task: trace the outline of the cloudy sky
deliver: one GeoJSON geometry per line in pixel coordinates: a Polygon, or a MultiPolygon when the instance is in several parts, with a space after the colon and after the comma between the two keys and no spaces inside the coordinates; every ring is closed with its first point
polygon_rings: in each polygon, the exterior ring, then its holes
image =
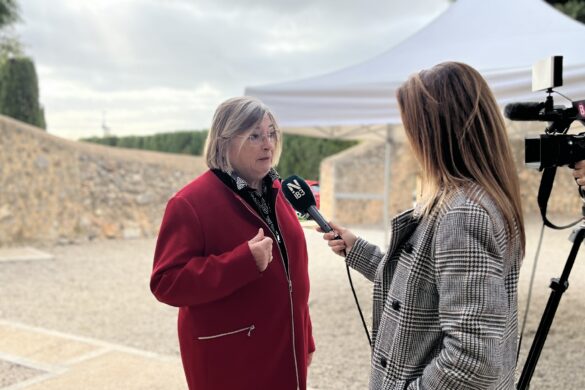
{"type": "Polygon", "coordinates": [[[72,139],[102,134],[103,117],[114,135],[147,134],[177,130],[208,128],[215,106],[228,97],[242,95],[246,86],[282,82],[325,73],[363,61],[388,49],[432,20],[448,7],[449,0],[139,0],[19,0],[22,20],[16,29],[28,55],[34,58],[39,78],[41,99],[50,133],[72,139]]]}

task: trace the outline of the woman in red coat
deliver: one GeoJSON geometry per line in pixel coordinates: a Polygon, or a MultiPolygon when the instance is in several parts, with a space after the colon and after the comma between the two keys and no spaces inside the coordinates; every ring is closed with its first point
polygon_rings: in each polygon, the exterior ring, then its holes
{"type": "Polygon", "coordinates": [[[227,100],[216,110],[205,148],[206,161],[210,169],[180,190],[169,200],[158,237],[150,286],[153,293],[159,301],[179,308],[178,327],[181,357],[190,390],[242,389],[267,390],[306,389],[307,368],[314,350],[308,304],[309,288],[307,249],[303,231],[293,210],[283,196],[279,177],[273,167],[278,161],[282,144],[282,139],[273,115],[263,103],[251,97],[240,97],[227,100]]]}

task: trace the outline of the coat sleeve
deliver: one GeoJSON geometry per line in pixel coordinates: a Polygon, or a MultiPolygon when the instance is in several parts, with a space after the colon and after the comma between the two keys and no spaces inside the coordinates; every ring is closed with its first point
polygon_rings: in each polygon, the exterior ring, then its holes
{"type": "Polygon", "coordinates": [[[307,339],[308,345],[307,352],[309,353],[313,353],[316,349],[315,343],[312,330],[312,323],[311,319],[308,305],[307,304],[306,329],[307,339]]]}
{"type": "Polygon", "coordinates": [[[409,389],[491,389],[499,377],[502,364],[501,342],[503,338],[508,314],[510,310],[505,286],[504,261],[501,255],[502,249],[498,247],[493,221],[485,210],[478,205],[459,207],[448,212],[439,224],[434,245],[437,287],[439,294],[439,314],[441,330],[444,334],[443,344],[440,353],[425,368],[422,376],[409,385],[409,389]]]}
{"type": "Polygon", "coordinates": [[[228,252],[205,255],[205,232],[194,209],[185,199],[179,196],[175,196],[168,202],[161,226],[156,246],[153,268],[150,284],[151,291],[159,301],[174,306],[186,306],[202,304],[214,301],[229,295],[250,282],[262,277],[258,270],[246,240],[228,252]]]}

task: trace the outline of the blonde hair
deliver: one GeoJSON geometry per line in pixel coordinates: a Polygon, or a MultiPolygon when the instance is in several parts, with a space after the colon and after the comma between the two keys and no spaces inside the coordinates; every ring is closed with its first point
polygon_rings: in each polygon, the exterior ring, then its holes
{"type": "Polygon", "coordinates": [[[515,232],[514,226],[518,227],[523,249],[525,245],[525,235],[518,176],[515,167],[503,119],[495,99],[487,83],[477,71],[468,65],[456,62],[444,62],[410,77],[397,91],[397,99],[401,109],[402,122],[414,153],[422,166],[423,180],[423,204],[427,213],[432,204],[442,201],[449,190],[473,182],[479,184],[495,201],[500,208],[505,219],[509,233],[515,232]]]}
{"type": "Polygon", "coordinates": [[[278,134],[273,155],[273,166],[277,165],[282,151],[282,137],[273,114],[268,107],[259,100],[253,97],[245,96],[228,99],[219,105],[215,112],[210,130],[207,137],[204,149],[204,155],[207,165],[211,169],[219,169],[225,172],[231,173],[233,168],[229,159],[229,148],[230,144],[237,136],[249,134],[257,124],[263,120],[265,114],[267,114],[278,134]]]}

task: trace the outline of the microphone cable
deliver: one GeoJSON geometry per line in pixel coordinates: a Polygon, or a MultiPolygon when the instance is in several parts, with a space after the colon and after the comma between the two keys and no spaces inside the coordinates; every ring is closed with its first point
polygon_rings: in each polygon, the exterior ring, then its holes
{"type": "Polygon", "coordinates": [[[365,320],[358,300],[353,284],[350,272],[350,268],[346,263],[346,268],[349,282],[354,298],[360,317],[367,337],[370,348],[372,348],[372,344],[371,339],[365,320]]]}
{"type": "MultiPolygon", "coordinates": [[[[350,271],[350,266],[346,262],[346,268],[348,279],[350,286],[361,320],[363,327],[367,337],[370,348],[372,348],[372,344],[371,339],[360,304],[354,287],[350,271]]],[[[342,239],[340,235],[336,233],[335,239],[342,239]]],[[[344,249],[342,253],[345,258],[347,255],[345,249],[344,249]]]]}

